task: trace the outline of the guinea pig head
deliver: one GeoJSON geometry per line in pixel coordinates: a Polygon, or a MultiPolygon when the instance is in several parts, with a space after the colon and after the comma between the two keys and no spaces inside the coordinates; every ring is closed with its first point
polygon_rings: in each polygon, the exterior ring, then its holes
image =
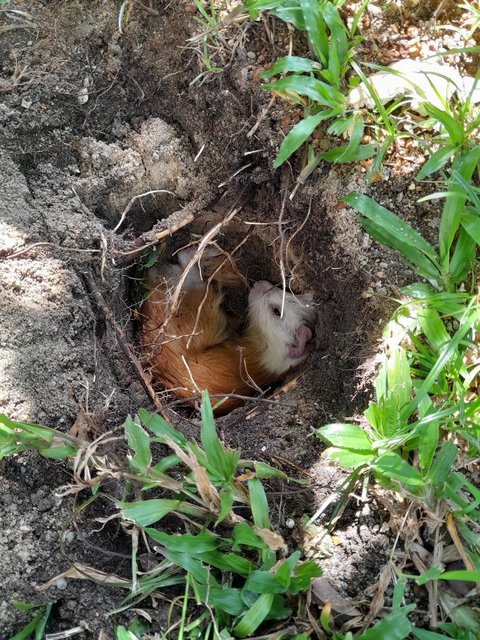
{"type": "Polygon", "coordinates": [[[263,338],[264,350],[262,356],[262,363],[269,371],[280,374],[285,373],[288,369],[301,363],[306,357],[308,353],[308,344],[312,337],[311,327],[315,317],[312,294],[304,294],[296,296],[288,292],[284,292],[267,281],[259,281],[254,284],[249,295],[249,326],[255,333],[263,338]]]}

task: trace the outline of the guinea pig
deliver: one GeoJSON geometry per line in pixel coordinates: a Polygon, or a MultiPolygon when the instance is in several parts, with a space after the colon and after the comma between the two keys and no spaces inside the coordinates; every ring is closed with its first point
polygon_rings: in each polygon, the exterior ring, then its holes
{"type": "MultiPolygon", "coordinates": [[[[224,396],[228,397],[214,410],[217,415],[223,415],[242,404],[242,400],[228,394],[244,396],[276,383],[287,371],[303,362],[308,354],[315,314],[310,293],[294,296],[265,281],[254,282],[249,294],[246,326],[241,335],[235,331],[223,307],[222,270],[218,275],[214,286],[207,287],[201,276],[198,264],[190,270],[183,284],[182,293],[177,309],[172,313],[169,304],[171,292],[194,253],[191,248],[178,253],[178,265],[167,264],[152,268],[147,276],[148,295],[140,310],[141,332],[143,347],[154,380],[179,397],[187,398],[192,405],[205,389],[213,396],[224,396]]],[[[207,255],[205,262],[216,260],[213,256],[207,255]]],[[[212,404],[219,400],[215,397],[212,404]]]]}

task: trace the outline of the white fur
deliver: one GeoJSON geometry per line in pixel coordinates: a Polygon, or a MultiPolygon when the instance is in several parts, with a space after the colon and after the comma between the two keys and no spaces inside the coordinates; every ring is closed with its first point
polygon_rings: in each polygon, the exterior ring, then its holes
{"type": "Polygon", "coordinates": [[[261,363],[269,372],[281,375],[290,368],[296,366],[305,360],[308,352],[307,350],[298,358],[289,357],[289,349],[296,341],[296,330],[303,325],[310,326],[314,319],[315,311],[312,305],[313,301],[311,294],[305,294],[296,296],[286,291],[283,313],[283,317],[277,317],[272,309],[272,305],[281,311],[283,298],[283,291],[264,280],[255,284],[250,293],[248,314],[249,326],[247,333],[256,341],[263,343],[263,349],[261,353],[261,363]]]}

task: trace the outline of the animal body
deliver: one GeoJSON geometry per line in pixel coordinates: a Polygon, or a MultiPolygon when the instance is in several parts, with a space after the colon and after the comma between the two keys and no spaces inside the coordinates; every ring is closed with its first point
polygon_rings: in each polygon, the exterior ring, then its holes
{"type": "MultiPolygon", "coordinates": [[[[212,396],[229,394],[248,395],[279,380],[288,370],[304,361],[308,353],[308,344],[312,337],[311,325],[315,315],[310,294],[295,296],[287,292],[283,302],[283,291],[266,281],[256,282],[251,289],[248,298],[247,326],[241,335],[236,332],[222,306],[223,294],[220,282],[207,288],[197,265],[190,271],[185,280],[179,305],[172,315],[170,308],[171,291],[176,286],[184,268],[194,253],[191,248],[178,253],[179,265],[166,264],[149,270],[148,279],[149,293],[141,308],[143,348],[147,355],[154,380],[180,397],[187,398],[198,397],[205,388],[212,396]]],[[[229,397],[215,410],[219,416],[242,404],[241,399],[229,397]]],[[[213,398],[213,405],[219,398],[213,398]]],[[[218,280],[222,280],[221,271],[218,280]]]]}

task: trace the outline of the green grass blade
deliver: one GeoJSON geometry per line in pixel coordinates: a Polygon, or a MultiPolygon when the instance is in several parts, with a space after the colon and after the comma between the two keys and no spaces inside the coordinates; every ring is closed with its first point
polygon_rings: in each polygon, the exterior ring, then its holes
{"type": "Polygon", "coordinates": [[[208,463],[215,471],[223,477],[224,481],[229,482],[231,481],[235,472],[240,452],[225,450],[221,444],[216,431],[212,408],[207,391],[202,391],[202,397],[201,414],[202,418],[201,435],[201,440],[203,448],[207,457],[208,463]]]}
{"type": "Polygon", "coordinates": [[[452,337],[450,341],[441,351],[437,360],[412,400],[409,404],[402,412],[402,419],[406,421],[412,414],[428,394],[434,383],[449,361],[457,354],[457,350],[460,343],[471,328],[468,324],[460,327],[456,334],[452,337]]]}
{"type": "Polygon", "coordinates": [[[458,238],[450,263],[450,276],[453,283],[462,282],[468,273],[473,267],[475,261],[477,244],[468,232],[463,228],[461,228],[459,233],[458,238]]]}
{"type": "Polygon", "coordinates": [[[260,596],[253,605],[242,617],[233,630],[236,637],[241,638],[245,638],[252,634],[256,630],[269,614],[273,603],[273,594],[269,593],[265,593],[260,596]]]}
{"type": "Polygon", "coordinates": [[[421,252],[409,244],[402,242],[399,238],[399,234],[380,226],[367,218],[359,218],[359,221],[367,232],[378,242],[384,246],[394,249],[400,253],[407,265],[419,274],[437,286],[441,278],[441,274],[439,270],[433,262],[421,252]]]}
{"type": "Polygon", "coordinates": [[[320,153],[319,157],[331,163],[344,163],[355,162],[371,158],[375,153],[375,147],[371,144],[359,145],[355,147],[353,142],[348,145],[335,148],[325,152],[320,153]]]}
{"type": "Polygon", "coordinates": [[[257,570],[252,572],[249,576],[245,584],[244,589],[257,594],[268,593],[283,593],[286,591],[286,587],[273,572],[257,570]]]}
{"type": "Polygon", "coordinates": [[[451,144],[449,145],[442,146],[432,154],[421,168],[415,179],[418,181],[422,180],[433,173],[438,171],[444,167],[444,166],[453,155],[456,149],[456,145],[451,144]]]}
{"type": "Polygon", "coordinates": [[[300,4],[303,14],[303,19],[308,38],[317,57],[321,62],[326,67],[329,59],[329,45],[328,36],[326,31],[324,18],[323,16],[325,9],[317,0],[300,0],[300,4]]]}
{"type": "MultiPolygon", "coordinates": [[[[447,185],[447,190],[456,194],[447,198],[444,208],[440,223],[439,236],[439,251],[441,262],[448,265],[449,259],[449,253],[457,231],[460,224],[461,216],[464,210],[465,202],[468,195],[456,179],[452,178],[447,185]]],[[[465,181],[469,181],[480,159],[480,144],[467,153],[456,158],[453,164],[452,173],[457,171],[465,181]]]]}
{"type": "Polygon", "coordinates": [[[450,138],[452,144],[456,146],[461,144],[463,142],[464,134],[463,125],[445,111],[427,102],[423,106],[428,115],[442,124],[445,128],[450,138]]]}
{"type": "Polygon", "coordinates": [[[433,485],[437,485],[445,482],[451,473],[458,451],[456,445],[451,441],[445,441],[442,446],[425,479],[433,485]]]}
{"type": "Polygon", "coordinates": [[[134,452],[134,456],[130,461],[130,465],[137,471],[141,473],[146,474],[151,463],[152,457],[150,447],[150,439],[146,431],[130,417],[128,417],[123,426],[127,437],[127,441],[130,448],[134,452]]]}
{"type": "Polygon", "coordinates": [[[279,152],[273,164],[273,168],[278,168],[286,160],[307,140],[322,120],[326,119],[330,115],[326,112],[322,112],[316,115],[310,116],[302,120],[292,128],[281,145],[279,152]]]}
{"type": "Polygon", "coordinates": [[[315,433],[331,446],[350,449],[356,451],[368,452],[372,450],[371,441],[366,432],[359,426],[348,424],[333,423],[317,429],[315,433]]]}
{"type": "Polygon", "coordinates": [[[369,629],[356,638],[359,640],[406,640],[412,629],[412,625],[408,619],[407,615],[415,609],[416,605],[412,604],[396,610],[392,612],[369,629]]]}
{"type": "Polygon", "coordinates": [[[407,462],[400,457],[397,453],[389,452],[376,459],[370,466],[388,480],[396,480],[403,486],[407,487],[411,491],[424,486],[424,482],[423,478],[419,472],[407,462]]]}
{"type": "Polygon", "coordinates": [[[365,452],[357,450],[358,451],[342,448],[330,447],[323,452],[321,456],[346,469],[354,469],[369,464],[374,459],[374,455],[371,451],[365,452]]]}
{"type": "Polygon", "coordinates": [[[218,537],[206,532],[197,535],[185,534],[178,535],[170,534],[148,527],[144,530],[151,538],[163,546],[171,550],[190,554],[194,556],[215,550],[220,541],[218,537]]]}
{"type": "Polygon", "coordinates": [[[302,72],[309,73],[322,67],[319,63],[304,57],[296,56],[285,56],[276,61],[271,68],[265,71],[261,75],[261,77],[266,79],[285,72],[302,72]]]}
{"type": "Polygon", "coordinates": [[[145,527],[158,521],[178,507],[181,501],[172,499],[149,499],[151,500],[139,501],[131,503],[123,502],[119,502],[118,505],[121,509],[123,518],[134,522],[141,527],[145,527]]]}
{"type": "Polygon", "coordinates": [[[233,540],[232,551],[239,551],[242,546],[255,549],[268,550],[266,543],[254,532],[249,524],[245,523],[239,523],[234,527],[233,536],[233,540]]]}
{"type": "Polygon", "coordinates": [[[431,260],[433,264],[437,264],[438,256],[433,248],[420,234],[413,230],[411,226],[404,222],[397,216],[384,207],[377,204],[371,197],[356,193],[351,193],[343,200],[348,204],[377,225],[378,227],[399,238],[403,244],[416,249],[421,252],[431,260]]]}
{"type": "Polygon", "coordinates": [[[155,413],[150,413],[143,409],[139,409],[138,415],[142,423],[153,433],[160,438],[159,441],[161,441],[161,436],[166,435],[177,444],[181,446],[186,444],[186,440],[182,433],[172,427],[160,416],[155,413]]]}
{"type": "Polygon", "coordinates": [[[252,513],[253,521],[256,526],[265,529],[270,528],[268,503],[262,483],[258,479],[254,478],[248,481],[250,505],[252,513]]]}
{"type": "Polygon", "coordinates": [[[273,90],[286,95],[293,93],[302,96],[306,96],[319,105],[327,106],[332,108],[340,106],[344,104],[344,99],[342,95],[327,83],[318,80],[311,76],[299,75],[296,74],[281,78],[273,82],[263,84],[262,88],[266,90],[273,90]]]}
{"type": "Polygon", "coordinates": [[[468,211],[464,211],[461,215],[461,225],[474,241],[478,245],[480,245],[480,215],[477,215],[468,211]]]}

